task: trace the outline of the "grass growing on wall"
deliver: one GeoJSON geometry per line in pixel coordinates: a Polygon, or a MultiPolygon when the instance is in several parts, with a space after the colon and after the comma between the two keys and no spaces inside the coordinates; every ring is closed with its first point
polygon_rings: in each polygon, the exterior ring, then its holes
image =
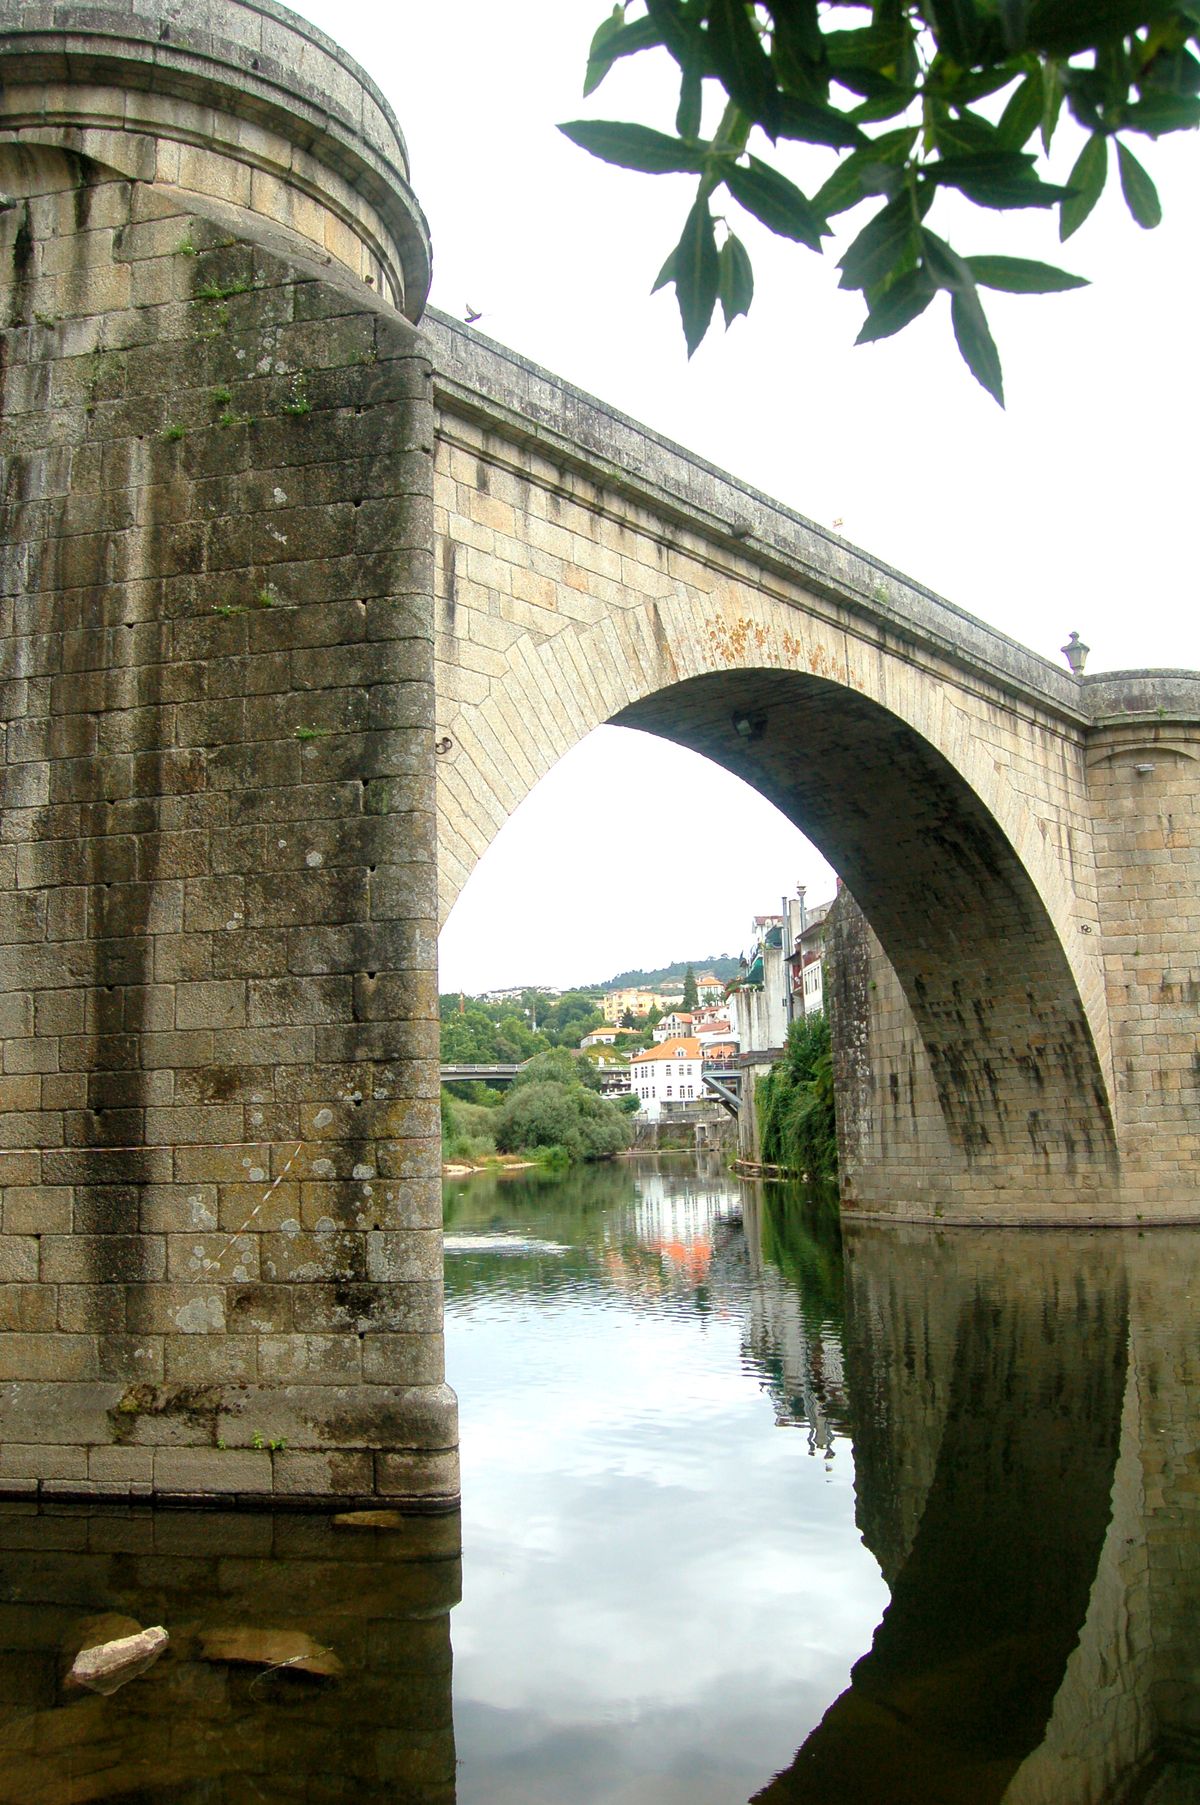
{"type": "Polygon", "coordinates": [[[829,1026],[824,1015],[813,1015],[790,1025],[784,1056],[758,1084],[756,1098],[760,1135],[760,1158],[764,1164],[779,1166],[812,1180],[833,1178],[837,1170],[836,1120],[829,1026]]]}

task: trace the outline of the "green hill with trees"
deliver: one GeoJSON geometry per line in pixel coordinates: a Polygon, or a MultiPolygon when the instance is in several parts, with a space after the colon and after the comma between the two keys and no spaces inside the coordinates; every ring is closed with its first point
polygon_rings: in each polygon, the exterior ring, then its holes
{"type": "Polygon", "coordinates": [[[737,975],[740,957],[735,954],[722,954],[678,961],[666,967],[654,969],[634,969],[619,973],[600,987],[605,990],[632,987],[654,988],[673,981],[682,984],[689,967],[698,975],[709,972],[726,983],[737,975]]]}

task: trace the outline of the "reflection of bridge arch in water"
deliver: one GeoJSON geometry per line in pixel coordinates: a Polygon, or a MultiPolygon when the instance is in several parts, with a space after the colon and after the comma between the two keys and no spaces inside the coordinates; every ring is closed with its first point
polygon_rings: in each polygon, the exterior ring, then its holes
{"type": "Polygon", "coordinates": [[[1200,1249],[1183,1234],[1111,1241],[1070,1237],[878,1235],[862,1230],[848,1246],[846,1357],[852,1396],[859,1523],[892,1589],[891,1603],[848,1688],[805,1741],[791,1767],[755,1796],[772,1805],[854,1798],[858,1805],[1110,1805],[1144,1795],[1140,1787],[1194,1759],[1200,1721],[1193,1679],[1200,1652],[1195,1387],[1200,1375],[1187,1305],[1200,1276],[1200,1249]]]}

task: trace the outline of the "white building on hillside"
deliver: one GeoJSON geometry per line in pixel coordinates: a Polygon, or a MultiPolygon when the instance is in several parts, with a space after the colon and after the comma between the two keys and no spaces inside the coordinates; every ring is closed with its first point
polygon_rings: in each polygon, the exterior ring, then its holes
{"type": "Polygon", "coordinates": [[[681,1037],[665,1041],[634,1056],[630,1063],[632,1090],[639,1099],[639,1115],[648,1120],[660,1120],[666,1106],[668,1112],[682,1104],[693,1103],[703,1096],[702,1055],[699,1042],[693,1038],[681,1037]]]}
{"type": "Polygon", "coordinates": [[[731,1048],[736,1051],[737,1038],[728,1017],[697,1026],[695,1036],[705,1057],[711,1057],[719,1050],[724,1053],[731,1048]]]}
{"type": "Polygon", "coordinates": [[[628,1032],[612,1024],[606,1024],[592,1030],[581,1038],[580,1047],[585,1050],[598,1045],[614,1045],[621,1035],[628,1032]]]}
{"type": "Polygon", "coordinates": [[[654,1041],[662,1043],[666,1039],[692,1035],[694,1030],[694,1018],[691,1013],[675,1010],[661,1018],[652,1032],[654,1041]]]}

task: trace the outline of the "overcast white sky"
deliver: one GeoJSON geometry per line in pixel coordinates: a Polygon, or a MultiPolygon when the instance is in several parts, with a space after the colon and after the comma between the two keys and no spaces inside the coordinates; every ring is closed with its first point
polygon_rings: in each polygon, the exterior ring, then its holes
{"type": "MultiPolygon", "coordinates": [[[[753,256],[759,290],[749,319],[713,333],[688,365],[672,292],[647,293],[691,203],[691,179],[643,177],[594,162],[554,130],[558,120],[632,117],[670,129],[675,103],[666,53],[622,65],[587,103],[580,98],[587,47],[605,0],[392,0],[307,0],[297,8],[359,58],[394,104],[408,141],[413,182],[435,242],[433,304],[461,318],[469,303],[485,332],[828,527],[840,518],[845,536],[1054,661],[1071,628],[1093,647],[1088,670],[1198,665],[1195,429],[1200,382],[1196,349],[1200,152],[1195,133],[1137,146],[1163,197],[1164,225],[1143,233],[1126,214],[1115,176],[1091,221],[1061,248],[1054,215],[985,213],[939,200],[938,219],[959,250],[1037,256],[1091,278],[1092,288],[1047,298],[987,297],[1004,366],[1008,407],[1003,414],[964,370],[941,305],[892,341],[855,350],[862,303],[837,289],[836,259],[778,243],[743,215],[735,227],[753,256]]],[[[812,901],[832,892],[829,867],[775,810],[727,774],[672,745],[634,759],[623,730],[603,728],[562,761],[529,798],[477,869],[441,938],[443,988],[598,980],[627,967],[740,948],[752,914],[777,906],[779,892],[806,881],[812,901]]],[[[822,155],[796,148],[795,177],[811,189],[826,173],[822,155]]],[[[1063,174],[1078,148],[1061,129],[1063,174]]]]}

